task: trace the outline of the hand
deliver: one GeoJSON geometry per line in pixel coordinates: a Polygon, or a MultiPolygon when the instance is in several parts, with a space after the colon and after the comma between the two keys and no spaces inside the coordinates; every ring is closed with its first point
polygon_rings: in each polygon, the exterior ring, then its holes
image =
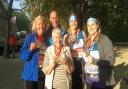
{"type": "Polygon", "coordinates": [[[65,59],[63,62],[65,69],[67,72],[67,73],[71,73],[71,71],[70,66],[71,66],[69,62],[65,59]]]}
{"type": "Polygon", "coordinates": [[[62,64],[66,65],[70,65],[73,64],[69,61],[71,60],[64,59],[62,62],[62,64]]]}
{"type": "Polygon", "coordinates": [[[71,56],[72,54],[72,57],[77,57],[78,55],[78,54],[77,50],[72,50],[71,54],[72,52],[71,56]]]}
{"type": "Polygon", "coordinates": [[[89,63],[91,64],[93,60],[92,56],[87,56],[88,62],[89,63]]]}
{"type": "Polygon", "coordinates": [[[65,45],[69,45],[68,40],[68,36],[69,35],[65,34],[63,40],[64,38],[64,43],[65,45]]]}
{"type": "Polygon", "coordinates": [[[63,59],[62,64],[67,65],[67,63],[68,63],[66,59],[63,59]]]}
{"type": "Polygon", "coordinates": [[[56,65],[56,61],[57,57],[55,54],[51,60],[50,59],[50,64],[55,65],[56,65]]]}
{"type": "Polygon", "coordinates": [[[31,43],[30,46],[30,51],[34,51],[32,50],[36,49],[36,44],[35,43],[31,43]]]}

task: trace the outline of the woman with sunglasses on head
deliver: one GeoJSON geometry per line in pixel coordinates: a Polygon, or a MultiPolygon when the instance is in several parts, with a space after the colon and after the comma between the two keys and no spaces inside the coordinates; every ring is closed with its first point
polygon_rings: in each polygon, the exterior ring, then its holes
{"type": "Polygon", "coordinates": [[[99,20],[98,20],[95,18],[89,18],[87,21],[87,32],[86,49],[87,52],[86,56],[85,73],[86,79],[85,77],[87,84],[89,84],[91,87],[91,89],[113,89],[113,87],[115,83],[114,77],[113,74],[113,68],[115,61],[114,51],[112,43],[110,39],[105,35],[100,33],[102,31],[100,31],[101,29],[99,20]]]}
{"type": "Polygon", "coordinates": [[[84,75],[83,68],[84,68],[82,56],[81,54],[83,53],[84,45],[84,44],[86,37],[84,31],[80,31],[82,30],[78,27],[78,18],[77,16],[73,14],[73,15],[70,16],[69,21],[69,25],[68,34],[66,34],[64,38],[66,40],[64,41],[66,46],[67,44],[71,49],[71,51],[74,63],[75,69],[72,75],[72,82],[73,80],[72,85],[73,89],[83,89],[83,85],[84,81],[83,82],[84,75]]]}

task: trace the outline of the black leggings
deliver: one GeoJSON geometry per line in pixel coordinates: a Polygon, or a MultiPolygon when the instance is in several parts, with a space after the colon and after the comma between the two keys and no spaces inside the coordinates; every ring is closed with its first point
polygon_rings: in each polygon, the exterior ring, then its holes
{"type": "Polygon", "coordinates": [[[26,89],[38,89],[38,82],[36,81],[25,81],[25,85],[26,89]]]}
{"type": "Polygon", "coordinates": [[[45,79],[45,75],[41,68],[39,68],[38,71],[38,89],[44,89],[45,79]]]}
{"type": "Polygon", "coordinates": [[[26,89],[44,89],[45,79],[45,75],[41,68],[38,68],[38,81],[25,81],[25,85],[26,89]]]}
{"type": "Polygon", "coordinates": [[[107,86],[103,88],[99,88],[92,86],[91,85],[91,89],[113,89],[113,86],[107,86]]]}
{"type": "Polygon", "coordinates": [[[79,60],[76,58],[74,58],[74,63],[75,69],[72,75],[72,89],[83,89],[83,82],[82,79],[83,81],[82,72],[82,59],[79,59],[79,60]]]}
{"type": "Polygon", "coordinates": [[[41,80],[37,81],[25,81],[25,89],[44,89],[44,80],[41,81],[41,80]]]}

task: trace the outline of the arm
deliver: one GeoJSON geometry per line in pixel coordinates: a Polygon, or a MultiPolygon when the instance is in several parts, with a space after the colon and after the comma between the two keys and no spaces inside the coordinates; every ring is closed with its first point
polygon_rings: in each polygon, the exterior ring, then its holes
{"type": "Polygon", "coordinates": [[[68,73],[72,73],[74,70],[74,63],[72,58],[70,49],[68,48],[66,53],[67,57],[64,63],[66,69],[68,73]]]}
{"type": "Polygon", "coordinates": [[[69,42],[68,41],[69,37],[68,34],[65,34],[63,39],[64,45],[65,45],[69,46],[69,42]]]}
{"type": "Polygon", "coordinates": [[[102,39],[101,38],[101,42],[100,45],[101,43],[102,54],[103,54],[101,58],[103,60],[100,60],[98,64],[100,65],[98,66],[113,66],[115,62],[114,50],[113,45],[111,41],[108,37],[104,35],[102,39]]]}
{"type": "Polygon", "coordinates": [[[49,55],[49,49],[48,47],[45,54],[45,55],[43,69],[44,73],[50,75],[48,74],[52,74],[51,73],[54,68],[56,64],[54,60],[52,61],[51,62],[52,58],[50,61],[50,57],[48,57],[52,55],[49,55]]]}
{"type": "Polygon", "coordinates": [[[20,57],[23,61],[27,61],[31,59],[33,53],[34,52],[30,51],[29,47],[31,42],[31,38],[30,37],[32,36],[28,35],[25,39],[24,43],[20,51],[20,57]]]}

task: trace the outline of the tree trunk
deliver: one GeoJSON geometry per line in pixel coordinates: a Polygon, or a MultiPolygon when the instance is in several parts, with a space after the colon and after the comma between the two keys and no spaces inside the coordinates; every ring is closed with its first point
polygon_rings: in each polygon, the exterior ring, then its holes
{"type": "Polygon", "coordinates": [[[8,26],[6,30],[6,39],[4,49],[4,57],[8,58],[10,53],[9,52],[9,48],[8,41],[10,34],[11,29],[11,25],[10,18],[8,18],[8,21],[7,26],[8,26]]]}
{"type": "Polygon", "coordinates": [[[1,1],[0,4],[2,8],[4,14],[5,14],[7,21],[7,25],[8,27],[6,33],[7,31],[6,36],[6,37],[4,49],[4,57],[8,57],[9,56],[9,52],[8,39],[10,35],[11,28],[11,24],[10,20],[12,16],[13,8],[12,10],[12,5],[14,0],[10,0],[8,4],[8,10],[6,10],[4,4],[3,5],[1,1]]]}

